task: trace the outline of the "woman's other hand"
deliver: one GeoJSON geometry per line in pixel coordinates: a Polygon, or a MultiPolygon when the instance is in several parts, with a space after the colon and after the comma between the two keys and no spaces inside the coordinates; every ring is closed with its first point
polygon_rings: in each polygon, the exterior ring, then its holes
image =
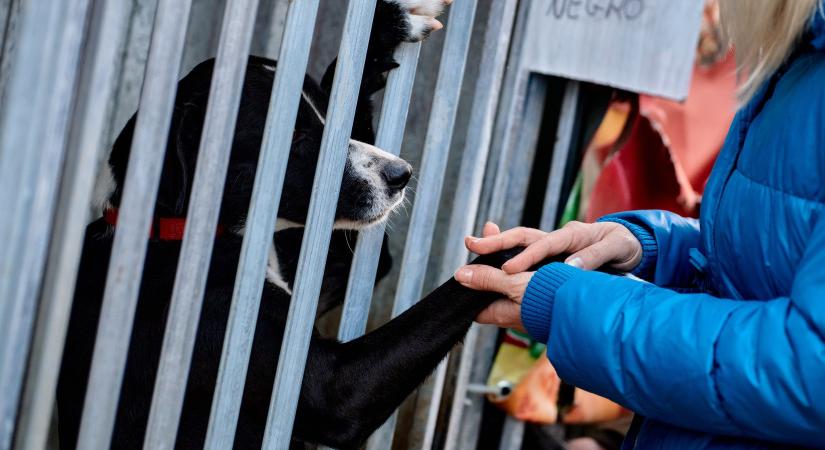
{"type": "Polygon", "coordinates": [[[560,229],[552,232],[546,232],[532,228],[518,227],[499,233],[496,225],[488,222],[485,226],[485,235],[481,238],[465,237],[465,245],[470,251],[479,254],[487,254],[520,246],[527,247],[524,251],[505,263],[502,268],[506,274],[515,274],[525,271],[545,259],[563,253],[571,253],[565,262],[570,265],[587,270],[591,270],[606,265],[621,271],[631,271],[642,261],[642,245],[627,228],[620,224],[612,222],[600,222],[589,224],[574,221],[568,223],[560,229]],[[496,233],[486,234],[488,228],[496,233]]]}
{"type": "MultiPolygon", "coordinates": [[[[534,272],[525,272],[510,274],[496,268],[483,265],[466,265],[456,270],[455,279],[464,286],[473,289],[501,293],[505,298],[492,303],[479,314],[476,319],[479,323],[492,324],[504,328],[510,328],[525,331],[521,322],[520,307],[523,295],[534,272]]],[[[493,238],[501,233],[498,226],[489,222],[484,226],[483,233],[484,238],[493,238]]]]}

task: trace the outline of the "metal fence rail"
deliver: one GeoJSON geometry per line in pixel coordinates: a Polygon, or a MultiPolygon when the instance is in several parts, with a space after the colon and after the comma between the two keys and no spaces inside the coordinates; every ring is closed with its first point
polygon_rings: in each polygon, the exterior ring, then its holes
{"type": "Polygon", "coordinates": [[[5,220],[0,220],[0,303],[0,449],[10,448],[38,297],[49,243],[54,207],[67,138],[68,123],[88,3],[84,1],[53,3],[47,0],[33,0],[22,6],[19,44],[15,52],[0,122],[0,204],[4,207],[5,220]]]}
{"type": "Polygon", "coordinates": [[[88,385],[95,388],[87,390],[77,447],[84,450],[108,448],[111,438],[135,312],[148,237],[170,124],[185,36],[191,0],[159,0],[146,69],[145,77],[119,213],[119,222],[114,239],[88,385]]]}
{"type": "MultiPolygon", "coordinates": [[[[447,34],[442,52],[433,103],[430,113],[418,184],[421,188],[417,192],[409,225],[401,267],[404,276],[399,278],[391,316],[395,317],[410,307],[420,298],[431,248],[432,238],[456,116],[461,88],[477,2],[476,0],[457,0],[451,7],[448,21],[447,34]]],[[[370,439],[367,446],[368,450],[391,448],[397,413],[394,413],[370,439]]]]}
{"type": "Polygon", "coordinates": [[[144,444],[144,450],[172,449],[175,442],[197,330],[211,257],[235,127],[258,4],[258,0],[235,0],[227,2],[203,129],[185,229],[166,327],[144,444]]]}
{"type": "Polygon", "coordinates": [[[264,135],[242,247],[216,388],[213,400],[205,448],[217,450],[231,448],[234,438],[258,313],[266,267],[267,252],[274,232],[286,166],[291,144],[292,130],[295,124],[312,38],[312,30],[318,10],[318,0],[295,0],[289,7],[279,59],[280,66],[276,72],[269,106],[264,135]]]}
{"type": "Polygon", "coordinates": [[[263,448],[269,450],[280,450],[289,448],[297,401],[302,381],[320,290],[342,176],[346,161],[349,136],[352,128],[376,0],[354,0],[349,3],[330,98],[302,246],[299,257],[293,291],[267,420],[263,448]]]}
{"type": "MultiPolygon", "coordinates": [[[[468,261],[469,253],[464,246],[464,238],[478,228],[476,224],[484,175],[488,162],[495,120],[516,12],[516,2],[494,2],[488,16],[478,78],[476,82],[465,144],[463,150],[457,186],[454,195],[454,207],[451,214],[439,279],[446,279],[452,276],[455,269],[468,261]]],[[[447,360],[439,366],[435,376],[434,387],[425,431],[424,448],[432,447],[438,415],[441,397],[447,373],[447,360]]],[[[473,324],[464,341],[464,348],[470,349],[474,348],[479,325],[473,324]]],[[[458,414],[451,414],[447,437],[448,447],[455,436],[453,421],[461,419],[458,414]]],[[[461,383],[464,377],[458,373],[459,388],[465,389],[461,383]]]]}
{"type": "Polygon", "coordinates": [[[73,290],[65,288],[75,284],[82,247],[86,217],[99,160],[104,156],[102,138],[105,124],[107,104],[112,93],[118,46],[123,38],[126,21],[126,4],[111,2],[95,2],[90,15],[88,37],[80,67],[76,103],[73,108],[64,168],[55,215],[54,226],[30,357],[26,387],[21,409],[15,448],[31,450],[44,448],[52,414],[58,375],[72,300],[73,290]]]}
{"type": "MultiPolygon", "coordinates": [[[[363,334],[366,328],[381,248],[386,225],[382,223],[359,233],[352,265],[348,279],[347,289],[337,338],[344,342],[354,339],[363,334]]],[[[397,49],[394,56],[399,65],[388,77],[376,140],[376,146],[398,156],[401,148],[421,43],[404,43],[397,49]]]]}
{"type": "MultiPolygon", "coordinates": [[[[22,3],[20,26],[0,120],[0,203],[11,212],[0,220],[0,282],[0,449],[45,449],[82,245],[84,225],[98,162],[104,158],[108,105],[114,92],[121,39],[128,34],[128,5],[118,0],[79,0],[72,2],[29,0],[22,3]],[[38,121],[43,127],[20,126],[38,121]]],[[[112,249],[77,445],[81,450],[110,448],[156,199],[193,0],[158,0],[112,249]]],[[[260,0],[226,0],[221,32],[186,223],[143,448],[172,449],[175,443],[203,299],[250,46],[255,32],[260,0]]],[[[522,44],[518,27],[531,1],[490,0],[478,78],[474,84],[471,110],[445,250],[438,268],[442,279],[467,260],[462,238],[478,227],[477,216],[503,217],[509,200],[524,190],[510,181],[513,173],[529,169],[547,84],[540,79],[530,79],[517,64],[522,44]],[[535,122],[535,127],[518,127],[520,120],[535,122]],[[516,68],[504,70],[515,55],[516,68]]],[[[207,449],[220,450],[233,446],[273,234],[320,0],[289,0],[252,197],[248,213],[205,444],[207,449]]],[[[349,0],[289,312],[269,408],[263,448],[282,450],[289,448],[347,152],[377,0],[349,0]]],[[[427,269],[479,0],[456,0],[452,2],[425,139],[418,184],[391,314],[393,318],[420,299],[427,269]]],[[[344,342],[365,332],[385,228],[383,224],[360,232],[350,273],[338,336],[344,342]]],[[[394,52],[400,67],[390,72],[380,114],[376,146],[396,155],[401,151],[421,44],[405,43],[394,52]]],[[[480,359],[463,352],[445,447],[473,448],[475,440],[461,441],[470,433],[477,433],[480,410],[465,407],[467,383],[478,377],[480,359]]],[[[435,447],[435,430],[447,369],[443,362],[438,371],[421,447],[435,447]]],[[[369,450],[392,448],[395,414],[367,441],[369,450]]],[[[465,345],[469,351],[486,339],[474,325],[465,345]]],[[[559,203],[548,198],[545,213],[559,203]]]]}

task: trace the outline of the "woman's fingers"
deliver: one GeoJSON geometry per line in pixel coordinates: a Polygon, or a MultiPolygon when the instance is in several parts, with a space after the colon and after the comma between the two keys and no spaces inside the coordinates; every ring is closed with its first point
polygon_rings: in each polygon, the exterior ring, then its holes
{"type": "Polygon", "coordinates": [[[454,276],[457,281],[464,286],[472,289],[499,293],[505,295],[509,295],[510,282],[509,275],[498,269],[489,266],[479,265],[466,265],[459,269],[454,276]]]}
{"type": "Polygon", "coordinates": [[[504,328],[510,328],[525,332],[520,316],[520,306],[510,300],[502,299],[491,304],[486,308],[477,316],[476,321],[483,324],[489,324],[504,328]]]}
{"type": "Polygon", "coordinates": [[[482,230],[482,236],[485,238],[500,234],[501,232],[499,227],[497,224],[487,221],[482,230]]]}
{"type": "Polygon", "coordinates": [[[610,240],[601,240],[569,256],[564,262],[568,264],[586,270],[594,270],[614,260],[618,252],[617,243],[610,240]]]}
{"type": "Polygon", "coordinates": [[[471,236],[465,237],[465,246],[472,252],[478,254],[487,254],[512,248],[518,246],[528,246],[548,234],[540,230],[523,227],[518,227],[490,236],[486,236],[482,238],[476,238],[471,236]]]}
{"type": "Polygon", "coordinates": [[[512,274],[524,271],[537,264],[547,258],[562,253],[576,250],[575,246],[580,245],[582,238],[575,235],[577,231],[573,228],[566,227],[550,233],[528,246],[523,252],[506,262],[502,267],[505,272],[512,274]]]}
{"type": "Polygon", "coordinates": [[[573,266],[588,270],[593,270],[608,264],[617,269],[628,272],[637,266],[641,259],[641,246],[636,238],[622,226],[616,230],[606,234],[604,238],[595,242],[591,245],[579,250],[568,257],[565,262],[573,266]]]}

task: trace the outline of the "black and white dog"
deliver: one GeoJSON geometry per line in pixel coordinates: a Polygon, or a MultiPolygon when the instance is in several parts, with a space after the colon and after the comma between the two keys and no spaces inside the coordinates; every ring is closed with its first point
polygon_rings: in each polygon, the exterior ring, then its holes
{"type": "MultiPolygon", "coordinates": [[[[310,442],[342,448],[357,448],[425,378],[464,335],[475,316],[498,296],[470,291],[451,279],[401,316],[360,338],[345,344],[313,334],[293,434],[293,443],[310,442]]],[[[115,449],[141,448],[181,243],[180,226],[186,214],[213,69],[213,60],[195,67],[179,84],[155,212],[155,222],[148,248],[112,444],[115,449]]],[[[343,233],[383,221],[402,201],[412,170],[408,163],[369,144],[373,140],[371,95],[383,87],[387,72],[396,66],[391,53],[400,42],[421,40],[439,23],[433,19],[450,0],[380,0],[377,7],[342,187],[337,206],[334,235],[323,286],[322,311],[341,301],[351,256],[343,233]]],[[[246,75],[220,215],[221,230],[216,237],[178,435],[176,448],[191,449],[203,447],[231,299],[247,210],[250,201],[276,62],[251,56],[246,75]]],[[[334,67],[333,63],[320,84],[306,77],[292,144],[256,330],[235,441],[235,448],[260,448],[291,293],[302,230],[306,218],[334,67]]],[[[109,161],[112,183],[107,198],[107,214],[88,226],[58,389],[59,430],[62,450],[75,448],[112,242],[135,121],[133,116],[115,143],[109,161]]],[[[501,266],[509,255],[499,254],[482,258],[478,262],[501,266]]],[[[389,256],[383,251],[379,277],[389,269],[389,256]]]]}

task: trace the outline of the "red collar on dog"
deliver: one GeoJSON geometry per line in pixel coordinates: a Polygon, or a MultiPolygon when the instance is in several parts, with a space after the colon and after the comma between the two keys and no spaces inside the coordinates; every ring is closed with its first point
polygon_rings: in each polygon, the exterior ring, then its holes
{"type": "MultiPolygon", "coordinates": [[[[178,217],[154,217],[150,232],[150,239],[157,239],[167,241],[182,241],[185,229],[186,219],[178,217]]],[[[113,227],[116,226],[118,219],[118,209],[112,209],[104,210],[104,220],[113,227]]],[[[223,225],[218,224],[216,231],[216,237],[221,237],[224,233],[225,229],[223,225]]]]}

